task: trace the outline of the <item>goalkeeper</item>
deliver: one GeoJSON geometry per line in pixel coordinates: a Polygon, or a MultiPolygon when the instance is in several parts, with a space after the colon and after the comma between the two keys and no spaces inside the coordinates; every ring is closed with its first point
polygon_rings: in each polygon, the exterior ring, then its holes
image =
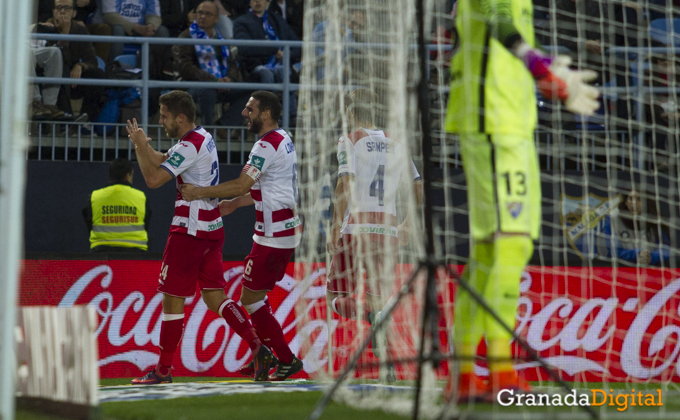
{"type": "MultiPolygon", "coordinates": [[[[586,83],[597,77],[593,71],[570,71],[568,58],[547,56],[536,47],[532,21],[532,0],[459,0],[456,26],[460,37],[460,48],[452,59],[452,78],[445,130],[458,134],[467,183],[472,246],[468,265],[463,276],[509,326],[514,327],[519,294],[520,277],[533,252],[533,240],[538,238],[541,218],[540,174],[533,138],[537,117],[534,85],[547,99],[560,100],[570,112],[591,116],[598,107],[598,91],[586,83]]],[[[462,357],[456,391],[451,376],[443,395],[450,401],[457,391],[458,402],[494,400],[500,389],[528,390],[528,386],[517,377],[511,361],[511,335],[459,288],[455,303],[454,345],[457,356],[462,357]],[[483,335],[487,341],[490,374],[488,384],[475,375],[473,358],[483,335]]]]}

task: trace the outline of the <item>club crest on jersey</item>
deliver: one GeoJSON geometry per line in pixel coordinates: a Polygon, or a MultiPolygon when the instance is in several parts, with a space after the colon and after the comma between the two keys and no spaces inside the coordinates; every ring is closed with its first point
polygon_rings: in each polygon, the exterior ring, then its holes
{"type": "Polygon", "coordinates": [[[251,161],[251,165],[261,171],[263,167],[265,160],[264,158],[257,156],[253,156],[252,160],[251,161]]]}
{"type": "Polygon", "coordinates": [[[347,158],[346,153],[347,152],[343,151],[338,154],[338,161],[339,165],[343,165],[347,164],[347,158]]]}
{"type": "Polygon", "coordinates": [[[507,204],[507,208],[509,212],[513,218],[517,218],[520,214],[522,210],[522,203],[520,202],[511,202],[507,204]]]}
{"type": "Polygon", "coordinates": [[[176,153],[175,153],[168,159],[168,163],[175,168],[178,168],[182,163],[185,159],[185,157],[180,154],[176,153]]]}

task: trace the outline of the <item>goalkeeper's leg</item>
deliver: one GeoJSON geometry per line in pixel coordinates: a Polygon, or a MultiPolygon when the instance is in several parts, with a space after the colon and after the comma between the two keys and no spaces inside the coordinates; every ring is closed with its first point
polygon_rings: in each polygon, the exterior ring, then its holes
{"type": "MultiPolygon", "coordinates": [[[[484,311],[461,286],[457,287],[454,309],[454,346],[456,356],[460,358],[459,367],[457,394],[459,403],[481,399],[486,391],[484,383],[474,374],[474,358],[483,333],[484,311]]],[[[489,242],[478,242],[473,247],[469,262],[462,276],[474,290],[481,294],[486,288],[493,261],[494,252],[493,243],[489,242]]],[[[445,400],[451,400],[454,394],[453,381],[454,375],[450,373],[449,380],[444,395],[445,400]]]]}
{"type": "MultiPolygon", "coordinates": [[[[533,252],[533,243],[530,237],[526,235],[501,235],[494,241],[494,250],[493,265],[483,295],[486,301],[496,312],[506,325],[514,330],[515,324],[521,274],[533,252]]],[[[528,387],[520,383],[513,367],[511,349],[511,334],[506,330],[488,313],[483,313],[484,330],[487,340],[490,376],[490,387],[494,395],[501,389],[509,388],[518,389],[528,387]]]]}

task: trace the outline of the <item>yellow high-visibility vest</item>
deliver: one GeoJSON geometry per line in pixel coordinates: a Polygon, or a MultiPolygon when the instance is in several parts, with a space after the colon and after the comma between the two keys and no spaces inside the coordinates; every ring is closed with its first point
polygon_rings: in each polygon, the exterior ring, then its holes
{"type": "Polygon", "coordinates": [[[92,230],[90,234],[91,248],[102,245],[120,247],[138,248],[146,251],[148,247],[148,237],[144,224],[146,205],[146,197],[144,193],[127,185],[115,184],[95,191],[91,194],[92,216],[92,230]]]}

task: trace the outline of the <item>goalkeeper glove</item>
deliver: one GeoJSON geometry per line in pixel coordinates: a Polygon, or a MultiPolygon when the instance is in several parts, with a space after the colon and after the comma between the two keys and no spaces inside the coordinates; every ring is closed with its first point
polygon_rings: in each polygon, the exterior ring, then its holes
{"type": "Polygon", "coordinates": [[[570,58],[566,56],[549,57],[523,43],[517,50],[517,56],[522,59],[536,81],[537,87],[544,97],[551,100],[558,99],[563,102],[565,106],[569,111],[586,116],[592,115],[599,107],[598,99],[600,91],[586,83],[595,80],[598,74],[591,70],[577,71],[572,70],[568,67],[571,62],[570,58]]]}

